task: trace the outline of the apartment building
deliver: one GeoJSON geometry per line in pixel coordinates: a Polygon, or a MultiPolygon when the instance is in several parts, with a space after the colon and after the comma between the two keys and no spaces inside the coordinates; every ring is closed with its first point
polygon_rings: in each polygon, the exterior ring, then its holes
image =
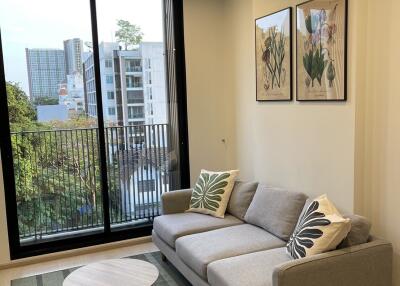
{"type": "Polygon", "coordinates": [[[29,92],[31,100],[41,97],[54,97],[58,98],[59,85],[66,79],[66,75],[64,51],[60,49],[33,49],[25,48],[29,86],[29,92]]]}
{"type": "MultiPolygon", "coordinates": [[[[103,111],[105,122],[111,126],[116,125],[120,126],[165,123],[167,122],[167,113],[165,83],[165,77],[163,53],[163,44],[159,42],[149,43],[140,43],[139,49],[133,50],[120,50],[118,43],[101,43],[99,46],[102,92],[103,111]]],[[[92,117],[97,117],[96,89],[94,82],[94,77],[93,54],[91,53],[86,55],[84,62],[85,100],[87,107],[87,114],[92,117]]]]}
{"type": "Polygon", "coordinates": [[[84,41],[79,38],[72,38],[74,39],[69,39],[64,41],[65,66],[67,75],[71,75],[77,72],[81,74],[83,73],[82,64],[83,42],[84,41]]]}

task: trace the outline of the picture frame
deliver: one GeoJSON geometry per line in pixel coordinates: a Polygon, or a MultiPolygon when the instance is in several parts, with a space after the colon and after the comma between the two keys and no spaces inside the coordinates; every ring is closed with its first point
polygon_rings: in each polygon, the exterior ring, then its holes
{"type": "Polygon", "coordinates": [[[296,5],[296,101],[347,101],[347,49],[348,9],[348,0],[312,0],[296,5]]]}
{"type": "Polygon", "coordinates": [[[293,97],[293,93],[292,74],[293,70],[292,65],[292,7],[289,7],[256,19],[255,20],[255,54],[256,76],[256,101],[260,102],[265,101],[292,101],[293,97]]]}

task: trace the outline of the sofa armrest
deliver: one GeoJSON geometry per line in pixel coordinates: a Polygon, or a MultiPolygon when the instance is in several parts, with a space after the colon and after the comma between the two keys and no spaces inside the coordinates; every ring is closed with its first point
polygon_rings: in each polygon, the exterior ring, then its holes
{"type": "Polygon", "coordinates": [[[301,259],[292,261],[276,266],[273,273],[273,286],[318,286],[322,285],[327,286],[385,286],[392,285],[392,258],[393,252],[391,244],[385,241],[378,239],[374,239],[367,243],[301,259]]]}
{"type": "Polygon", "coordinates": [[[167,214],[182,213],[188,209],[189,209],[192,192],[192,189],[182,189],[184,190],[170,191],[172,192],[163,193],[161,197],[162,208],[162,212],[163,214],[167,214]]]}

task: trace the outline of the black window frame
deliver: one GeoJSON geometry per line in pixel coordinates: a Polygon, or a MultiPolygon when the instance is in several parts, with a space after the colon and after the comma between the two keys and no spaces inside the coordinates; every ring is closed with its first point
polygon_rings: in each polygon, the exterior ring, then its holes
{"type": "MultiPolygon", "coordinates": [[[[104,215],[104,229],[99,233],[93,233],[83,236],[72,236],[62,240],[46,241],[28,245],[21,245],[19,236],[17,204],[10,130],[8,111],[7,96],[0,96],[0,131],[1,137],[0,146],[6,207],[10,259],[12,260],[85,247],[151,235],[152,222],[144,225],[126,228],[121,228],[111,231],[111,225],[109,213],[109,207],[107,169],[103,166],[106,161],[104,136],[99,136],[101,184],[102,188],[104,215]]],[[[186,87],[186,76],[184,42],[183,0],[163,0],[164,20],[164,26],[166,26],[166,18],[173,19],[173,35],[169,40],[175,43],[174,60],[176,71],[175,77],[176,81],[176,99],[178,103],[178,118],[176,126],[179,134],[179,160],[180,184],[182,188],[188,188],[190,183],[188,133],[186,87]]],[[[90,2],[93,48],[94,67],[96,82],[96,92],[102,95],[101,90],[99,49],[97,23],[96,0],[86,0],[90,2]]],[[[2,43],[0,26],[0,93],[6,95],[6,84],[2,43]]],[[[99,124],[99,134],[104,134],[104,120],[102,99],[100,95],[97,99],[97,109],[99,124]]],[[[165,40],[165,55],[171,53],[165,40]]],[[[167,34],[169,27],[164,27],[167,34]]],[[[166,40],[170,36],[165,34],[166,40]]]]}

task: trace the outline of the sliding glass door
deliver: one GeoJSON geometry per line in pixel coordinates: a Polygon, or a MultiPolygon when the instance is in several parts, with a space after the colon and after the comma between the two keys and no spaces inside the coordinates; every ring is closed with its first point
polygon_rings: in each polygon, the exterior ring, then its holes
{"type": "MultiPolygon", "coordinates": [[[[176,20],[174,25],[181,28],[182,19],[174,19],[174,12],[182,8],[181,1],[164,3],[160,0],[113,1],[99,0],[72,0],[68,1],[38,0],[28,2],[20,0],[4,0],[0,5],[1,49],[0,69],[1,107],[0,113],[1,143],[11,255],[15,258],[149,234],[154,217],[160,214],[160,200],[162,193],[188,186],[188,173],[186,107],[177,108],[176,94],[180,94],[180,106],[186,104],[184,83],[177,86],[176,73],[170,73],[170,66],[184,70],[184,65],[178,67],[164,41],[183,44],[183,38],[176,38],[165,24],[167,18],[176,20]],[[171,87],[175,98],[171,101],[171,87]],[[167,6],[173,7],[168,14],[167,6]]],[[[184,58],[183,49],[180,57],[184,58]]]]}
{"type": "Polygon", "coordinates": [[[97,0],[99,40],[99,53],[103,94],[111,94],[104,103],[104,110],[105,118],[104,122],[107,151],[108,181],[110,205],[110,216],[112,229],[145,223],[160,214],[160,197],[162,193],[170,190],[169,175],[169,154],[170,150],[168,142],[169,127],[168,122],[168,99],[166,89],[165,51],[163,21],[163,8],[161,0],[141,0],[135,1],[117,0],[113,1],[103,0],[97,0]]]}

